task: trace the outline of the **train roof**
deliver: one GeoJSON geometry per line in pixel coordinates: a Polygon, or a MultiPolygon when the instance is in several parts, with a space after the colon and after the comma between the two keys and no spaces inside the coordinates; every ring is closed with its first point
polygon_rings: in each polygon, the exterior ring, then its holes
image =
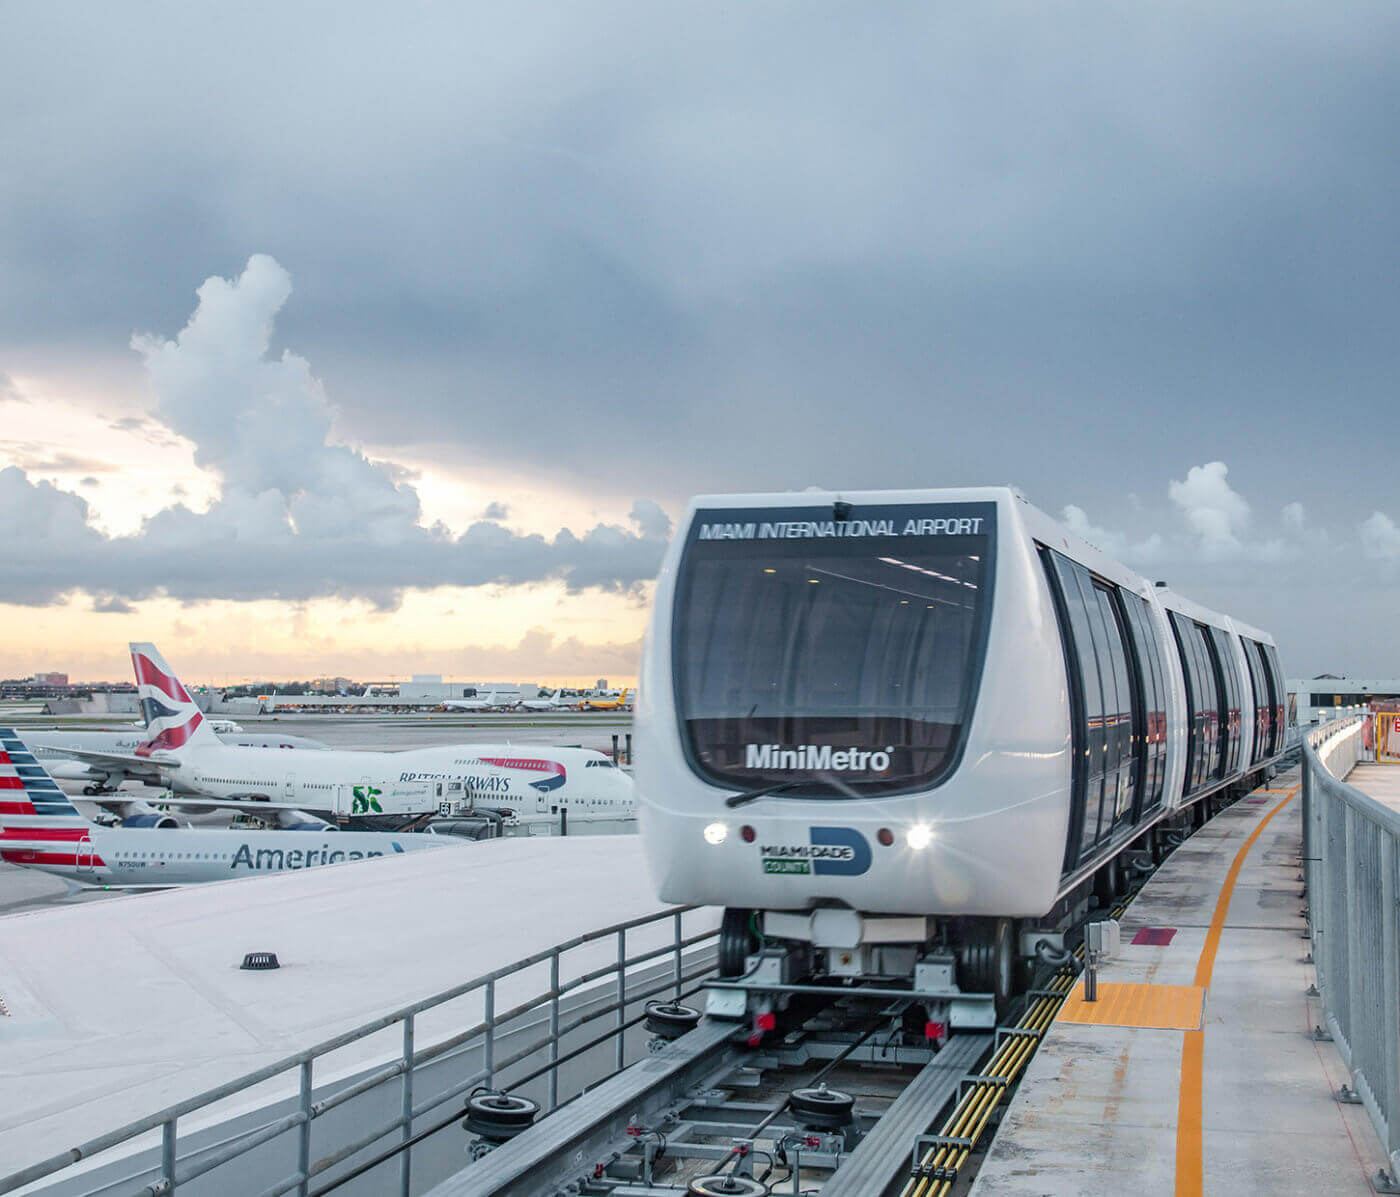
{"type": "Polygon", "coordinates": [[[1011,503],[1031,536],[1075,559],[1095,573],[1143,597],[1155,595],[1165,608],[1178,611],[1198,621],[1236,631],[1268,645],[1276,643],[1270,634],[1156,583],[1069,530],[1059,520],[1032,504],[1017,488],[1008,485],[872,490],[831,490],[811,488],[800,491],[697,495],[691,500],[686,519],[697,509],[780,505],[815,506],[843,501],[858,506],[863,503],[990,502],[1011,503]]]}

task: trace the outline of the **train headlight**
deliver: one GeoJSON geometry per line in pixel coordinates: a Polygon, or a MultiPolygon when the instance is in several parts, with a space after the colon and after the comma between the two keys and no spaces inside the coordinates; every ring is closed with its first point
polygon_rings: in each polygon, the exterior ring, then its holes
{"type": "Polygon", "coordinates": [[[721,822],[715,822],[705,827],[703,835],[707,843],[717,846],[723,843],[727,837],[728,831],[727,825],[721,822]]]}
{"type": "Polygon", "coordinates": [[[906,833],[906,841],[909,847],[914,850],[923,850],[932,842],[934,835],[932,827],[926,824],[917,824],[910,827],[906,833]]]}

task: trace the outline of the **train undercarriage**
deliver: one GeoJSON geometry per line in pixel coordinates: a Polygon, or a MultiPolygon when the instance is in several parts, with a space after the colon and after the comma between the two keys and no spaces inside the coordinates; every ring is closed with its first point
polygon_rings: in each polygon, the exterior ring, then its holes
{"type": "Polygon", "coordinates": [[[1040,918],[909,916],[887,916],[833,906],[797,912],[730,908],[725,911],[719,945],[718,978],[708,991],[708,1015],[766,1026],[798,996],[857,990],[879,997],[917,1003],[931,1038],[942,1039],[955,1030],[982,1030],[996,1026],[1016,998],[1033,988],[1041,971],[1065,966],[1082,942],[1085,927],[1111,909],[1191,833],[1219,811],[1266,781],[1272,770],[1260,771],[1205,795],[1125,841],[1111,857],[1075,881],[1040,918]]]}

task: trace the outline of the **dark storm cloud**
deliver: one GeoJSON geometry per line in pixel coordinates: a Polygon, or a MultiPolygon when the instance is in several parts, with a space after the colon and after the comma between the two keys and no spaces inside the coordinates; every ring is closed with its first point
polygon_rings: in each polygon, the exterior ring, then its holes
{"type": "Polygon", "coordinates": [[[311,359],[342,410],[337,430],[386,454],[403,445],[463,468],[505,462],[620,495],[649,494],[672,506],[693,490],[1015,481],[1052,511],[1072,502],[1100,520],[1138,486],[1158,496],[1128,537],[1140,542],[1178,517],[1165,483],[1218,458],[1261,511],[1306,498],[1312,518],[1349,535],[1373,512],[1400,516],[1389,438],[1354,434],[1393,419],[1400,242],[1394,234],[1400,9],[1306,4],[1055,5],[662,5],[638,2],[531,7],[339,4],[335,16],[287,5],[97,7],[76,26],[50,5],[9,6],[5,23],[19,54],[3,74],[0,324],[15,356],[118,350],[133,328],[179,328],[190,286],[263,250],[294,272],[300,290],[277,335],[311,359]],[[1357,480],[1305,494],[1308,476],[1357,480]]]}

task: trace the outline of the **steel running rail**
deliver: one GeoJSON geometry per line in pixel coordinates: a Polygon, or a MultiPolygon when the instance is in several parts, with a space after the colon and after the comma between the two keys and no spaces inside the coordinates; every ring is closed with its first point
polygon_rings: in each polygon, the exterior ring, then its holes
{"type": "Polygon", "coordinates": [[[1303,873],[1309,934],[1325,1026],[1314,1029],[1316,1038],[1332,1038],[1353,1079],[1336,1095],[1338,1100],[1364,1104],[1389,1158],[1390,1167],[1370,1181],[1377,1192],[1400,1193],[1400,975],[1400,932],[1397,928],[1397,901],[1400,897],[1400,814],[1345,782],[1356,763],[1369,758],[1366,736],[1369,714],[1331,721],[1306,735],[1302,765],[1303,873]]]}
{"type": "Polygon", "coordinates": [[[558,1068],[578,1052],[560,1053],[561,1038],[612,1017],[586,1047],[614,1039],[616,1067],[625,1065],[625,1032],[639,1021],[628,1010],[663,992],[678,1001],[688,984],[713,972],[717,928],[687,935],[683,917],[698,907],[681,906],[588,932],[385,1015],[248,1074],[98,1136],[50,1158],[0,1177],[0,1194],[10,1193],[120,1147],[137,1156],[147,1149],[133,1140],[160,1131],[160,1164],[140,1167],[128,1178],[102,1181],[90,1193],[114,1192],[162,1197],[294,1130],[297,1135],[297,1169],[262,1191],[261,1197],[310,1196],[310,1181],[398,1131],[399,1194],[408,1197],[412,1182],[410,1149],[417,1119],[476,1088],[497,1085],[504,1071],[545,1052],[548,1062],[522,1077],[511,1077],[511,1086],[541,1075],[548,1077],[547,1111],[559,1105],[558,1068]],[[211,1144],[193,1147],[180,1155],[179,1120],[199,1114],[207,1124],[211,1106],[292,1072],[298,1077],[294,1111],[211,1144]],[[368,1133],[329,1149],[321,1143],[313,1163],[312,1126],[317,1118],[397,1077],[400,1087],[399,1113],[368,1133]],[[317,1095],[314,1088],[314,1063],[331,1052],[395,1026],[401,1028],[402,1046],[396,1057],[317,1095]],[[415,1019],[425,1012],[477,991],[482,995],[482,1019],[467,1028],[422,1048],[415,1046],[415,1019]],[[482,1067],[415,1102],[415,1072],[459,1048],[480,1046],[482,1067]],[[496,1009],[498,983],[547,963],[550,988],[502,1013],[496,1009]],[[610,963],[561,978],[561,960],[568,951],[613,940],[616,952],[610,963]],[[502,1037],[519,1031],[518,1021],[547,1010],[547,1032],[502,1058],[497,1051],[502,1037]],[[640,951],[629,951],[628,934],[669,923],[669,941],[640,951]],[[561,999],[571,994],[591,999],[577,1015],[562,1023],[561,999]]]}

